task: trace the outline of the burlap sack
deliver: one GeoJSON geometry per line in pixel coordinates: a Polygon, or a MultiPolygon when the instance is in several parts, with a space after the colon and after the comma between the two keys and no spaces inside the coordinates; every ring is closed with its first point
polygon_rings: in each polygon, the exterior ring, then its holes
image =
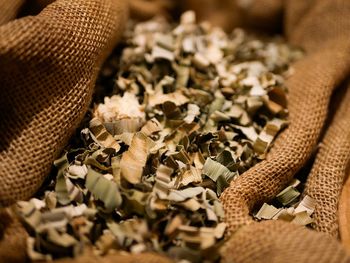
{"type": "Polygon", "coordinates": [[[340,238],[343,245],[347,250],[350,254],[350,202],[349,204],[350,196],[350,166],[349,164],[347,170],[346,175],[345,182],[342,189],[341,194],[339,201],[338,213],[339,221],[339,228],[340,238]]]}
{"type": "Polygon", "coordinates": [[[247,263],[286,263],[290,262],[307,263],[342,263],[349,262],[349,256],[337,241],[326,235],[315,231],[308,230],[292,224],[281,221],[266,221],[268,222],[255,223],[252,225],[243,227],[233,235],[232,239],[228,242],[223,251],[224,256],[222,262],[247,263]]]}
{"type": "Polygon", "coordinates": [[[313,217],[315,220],[314,228],[318,231],[324,232],[337,238],[339,237],[339,218],[338,213],[339,199],[344,181],[350,162],[350,84],[345,87],[345,93],[341,92],[342,99],[338,109],[319,147],[320,148],[313,167],[307,181],[305,193],[316,200],[316,209],[313,217]]]}
{"type": "Polygon", "coordinates": [[[1,209],[0,212],[0,262],[8,263],[25,262],[27,258],[26,251],[26,240],[27,234],[25,230],[21,224],[17,219],[10,209],[1,209]]]}
{"type": "MultiPolygon", "coordinates": [[[[8,205],[19,199],[26,199],[33,195],[49,172],[53,161],[58,155],[83,117],[90,102],[96,77],[100,66],[106,56],[113,47],[121,33],[127,17],[127,1],[97,0],[82,1],[58,0],[46,8],[38,15],[34,17],[28,16],[0,26],[0,139],[0,205],[8,205]]],[[[5,10],[14,10],[13,0],[5,1],[1,0],[1,6],[5,10]]]]}
{"type": "MultiPolygon", "coordinates": [[[[220,8],[213,10],[212,20],[222,24],[227,28],[239,24],[253,26],[257,23],[261,27],[271,30],[279,29],[283,24],[285,36],[293,43],[303,47],[308,55],[294,65],[295,73],[288,82],[289,96],[290,126],[278,139],[267,160],[259,164],[232,183],[222,196],[230,232],[234,234],[227,244],[223,254],[224,262],[290,262],[294,259],[299,262],[350,262],[349,257],[337,242],[322,234],[280,222],[255,223],[249,215],[252,208],[274,197],[306,162],[317,144],[327,116],[331,93],[349,76],[350,62],[350,19],[350,2],[345,0],[299,0],[287,1],[277,0],[243,1],[226,0],[220,2],[220,8]],[[282,11],[284,15],[284,23],[280,21],[282,11]]],[[[28,17],[0,26],[0,90],[2,94],[0,101],[1,136],[0,171],[0,203],[4,205],[32,195],[46,176],[52,161],[67,140],[83,115],[91,96],[93,83],[102,60],[115,42],[126,12],[124,1],[102,0],[85,0],[78,1],[58,0],[36,17],[28,17]]],[[[4,236],[9,238],[11,229],[19,229],[15,220],[8,224],[1,222],[5,229],[4,236]]],[[[105,258],[105,262],[130,260],[135,261],[141,258],[120,258],[116,255],[105,258]]],[[[328,191],[339,192],[339,183],[321,186],[328,191]]],[[[323,221],[320,208],[325,207],[318,204],[316,214],[316,225],[323,221]]],[[[143,261],[152,262],[165,260],[152,256],[142,256],[143,261]]],[[[330,128],[324,139],[337,135],[338,128],[330,128]]],[[[341,166],[346,165],[348,153],[339,153],[341,166]]],[[[331,228],[326,227],[328,233],[334,232],[336,220],[331,219],[331,228]]],[[[16,245],[23,245],[23,235],[16,236],[16,245]]],[[[314,187],[310,178],[307,189],[309,194],[314,187]]],[[[318,202],[328,202],[327,198],[314,196],[318,202]]],[[[332,124],[345,128],[347,124],[338,124],[337,116],[332,124]]],[[[331,215],[336,212],[337,206],[329,205],[331,215]]],[[[336,183],[341,181],[339,172],[334,172],[336,183]]],[[[178,1],[182,4],[195,3],[196,0],[178,1]]],[[[4,256],[1,252],[6,241],[0,243],[0,258],[4,256]]],[[[65,262],[87,262],[82,259],[62,261],[65,262]]],[[[206,6],[198,0],[194,8],[206,6]]],[[[14,257],[14,262],[21,262],[22,257],[14,257]]],[[[335,146],[330,146],[326,152],[332,152],[335,146]]],[[[324,160],[320,151],[318,159],[324,160]]],[[[343,138],[333,145],[339,145],[343,138]]],[[[332,196],[337,199],[337,194],[332,196]]]]}
{"type": "Polygon", "coordinates": [[[23,5],[25,1],[26,0],[16,0],[10,1],[4,0],[0,0],[0,8],[1,6],[0,13],[0,25],[1,25],[15,18],[16,17],[18,12],[23,5]]]}

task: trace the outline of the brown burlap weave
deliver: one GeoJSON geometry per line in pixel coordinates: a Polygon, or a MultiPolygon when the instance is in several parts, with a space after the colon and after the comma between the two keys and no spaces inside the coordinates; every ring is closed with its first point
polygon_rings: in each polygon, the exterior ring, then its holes
{"type": "Polygon", "coordinates": [[[308,177],[305,193],[313,198],[317,201],[314,216],[315,221],[314,228],[318,231],[324,232],[335,237],[339,237],[338,212],[339,198],[345,177],[347,174],[347,168],[350,162],[350,84],[346,87],[345,96],[342,92],[340,95],[344,95],[340,105],[319,147],[320,148],[312,170],[308,177]]]}
{"type": "MultiPolygon", "coordinates": [[[[121,33],[127,17],[127,1],[98,0],[94,1],[78,1],[60,0],[48,6],[38,16],[22,18],[6,24],[0,27],[0,92],[0,138],[0,205],[6,205],[20,199],[26,199],[33,195],[49,172],[53,161],[67,141],[85,113],[91,99],[94,83],[101,63],[116,42],[121,33]]],[[[8,3],[12,6],[12,1],[5,1],[2,6],[8,3]]]]}
{"type": "MultiPolygon", "coordinates": [[[[294,65],[295,72],[288,82],[289,96],[290,125],[278,139],[267,160],[260,163],[231,184],[222,196],[230,232],[234,233],[222,254],[225,262],[350,262],[349,258],[339,244],[326,235],[281,222],[255,223],[249,215],[250,209],[274,197],[306,162],[317,145],[328,113],[329,104],[332,93],[349,76],[350,64],[350,2],[346,0],[295,0],[291,1],[273,0],[246,1],[249,5],[242,6],[243,1],[226,0],[220,2],[220,7],[209,17],[228,28],[238,24],[274,29],[283,24],[279,20],[284,13],[284,33],[289,41],[304,48],[307,52],[306,57],[294,65]]],[[[38,16],[22,18],[0,26],[0,205],[7,205],[19,199],[29,198],[38,188],[49,171],[52,162],[67,141],[84,114],[91,98],[92,89],[100,64],[115,43],[120,33],[127,14],[125,1],[115,0],[58,0],[42,11],[38,16]]],[[[349,105],[344,102],[327,131],[308,181],[307,192],[317,200],[315,229],[337,236],[337,202],[346,166],[349,160],[349,120],[344,118],[349,105]]],[[[0,244],[0,262],[23,262],[24,231],[3,209],[0,225],[5,231],[0,244]],[[10,254],[10,249],[20,252],[10,254]]],[[[129,257],[118,255],[107,256],[102,262],[159,262],[168,260],[152,254],[129,257]]],[[[0,24],[14,17],[9,11],[18,9],[20,1],[1,0],[0,24]]],[[[184,10],[190,3],[196,9],[206,6],[199,0],[180,1],[184,10]]],[[[86,256],[75,260],[63,260],[60,262],[96,262],[97,258],[86,256]]],[[[154,8],[155,12],[169,6],[164,3],[161,9],[154,8]]]]}
{"type": "Polygon", "coordinates": [[[1,25],[15,18],[19,9],[20,9],[23,4],[24,4],[25,0],[16,0],[10,1],[4,0],[0,0],[0,25],[1,25]]]}
{"type": "Polygon", "coordinates": [[[253,225],[242,227],[233,237],[224,249],[224,253],[223,262],[246,263],[246,262],[263,263],[282,263],[289,262],[308,263],[312,262],[323,263],[342,263],[349,262],[349,257],[337,241],[330,237],[317,232],[304,229],[292,224],[281,221],[266,221],[268,222],[254,223],[253,225]]]}

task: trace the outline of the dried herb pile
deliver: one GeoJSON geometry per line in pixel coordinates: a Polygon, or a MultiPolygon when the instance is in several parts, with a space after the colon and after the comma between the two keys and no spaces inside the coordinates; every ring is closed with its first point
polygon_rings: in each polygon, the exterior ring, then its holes
{"type": "Polygon", "coordinates": [[[214,261],[218,259],[217,251],[225,233],[224,212],[218,197],[232,180],[263,159],[278,132],[286,126],[287,109],[285,79],[291,72],[288,65],[300,56],[300,51],[292,48],[279,39],[260,40],[237,28],[229,35],[205,22],[196,25],[194,13],[190,11],[183,14],[179,24],[173,25],[160,18],[137,24],[130,24],[126,32],[121,56],[112,57],[104,72],[113,64],[119,73],[113,76],[115,83],[113,94],[94,106],[93,117],[86,128],[81,130],[81,140],[83,147],[69,150],[56,162],[57,176],[48,186],[43,196],[18,203],[18,211],[31,236],[28,240],[28,254],[34,260],[78,255],[86,247],[92,245],[95,253],[102,255],[118,250],[136,253],[151,251],[165,254],[176,260],[184,259],[191,262],[214,261]]]}
{"type": "Polygon", "coordinates": [[[303,185],[298,179],[294,179],[289,186],[284,189],[272,200],[272,204],[264,203],[261,207],[253,216],[258,220],[282,220],[296,224],[305,226],[310,224],[314,222],[313,218],[311,217],[314,212],[316,204],[316,201],[308,195],[302,196],[299,190],[303,185]]]}

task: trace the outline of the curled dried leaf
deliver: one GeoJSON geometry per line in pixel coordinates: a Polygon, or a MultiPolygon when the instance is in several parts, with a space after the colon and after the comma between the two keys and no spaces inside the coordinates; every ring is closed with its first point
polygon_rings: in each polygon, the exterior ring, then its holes
{"type": "Polygon", "coordinates": [[[102,201],[107,211],[111,211],[119,207],[122,202],[122,198],[116,183],[103,177],[102,175],[95,171],[90,168],[86,178],[85,187],[93,194],[95,198],[102,201]]]}
{"type": "Polygon", "coordinates": [[[132,184],[140,183],[142,174],[143,173],[143,169],[147,161],[148,156],[150,152],[150,149],[154,146],[154,142],[144,134],[140,132],[135,134],[133,138],[130,146],[128,150],[123,155],[120,163],[121,173],[122,177],[132,184]]]}

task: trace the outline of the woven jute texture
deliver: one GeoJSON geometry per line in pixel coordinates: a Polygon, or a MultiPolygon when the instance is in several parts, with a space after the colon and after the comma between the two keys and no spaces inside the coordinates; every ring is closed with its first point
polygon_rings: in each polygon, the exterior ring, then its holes
{"type": "Polygon", "coordinates": [[[249,226],[242,227],[239,231],[235,233],[232,239],[223,249],[225,256],[222,261],[226,263],[232,262],[237,263],[289,263],[308,263],[312,262],[323,263],[341,263],[350,262],[344,248],[340,247],[337,241],[324,234],[309,230],[305,228],[281,221],[266,221],[268,222],[256,223],[249,226]]]}
{"type": "Polygon", "coordinates": [[[15,18],[17,14],[17,13],[23,4],[24,4],[25,0],[14,0],[10,1],[6,0],[0,0],[0,25],[1,25],[15,18]]]}
{"type": "MultiPolygon", "coordinates": [[[[332,105],[337,111],[329,127],[324,125],[329,113],[331,97],[335,89],[349,77],[350,67],[350,0],[301,0],[285,1],[279,0],[235,1],[188,0],[177,2],[181,9],[197,9],[199,15],[227,28],[239,25],[274,30],[282,29],[287,39],[292,43],[302,47],[306,50],[306,56],[294,65],[295,74],[288,80],[289,96],[290,125],[279,137],[267,158],[234,181],[222,196],[229,231],[232,235],[223,251],[223,261],[228,262],[350,262],[350,258],[337,241],[328,235],[337,236],[337,203],[345,169],[349,161],[349,117],[349,105],[344,98],[340,107],[332,105]],[[323,234],[279,221],[255,223],[249,214],[253,208],[274,197],[293,177],[308,160],[321,140],[322,143],[307,184],[306,193],[312,195],[317,201],[315,229],[328,233],[323,234]],[[325,136],[321,138],[322,129],[326,130],[325,136]]],[[[0,50],[0,205],[8,205],[19,199],[26,199],[33,195],[47,175],[52,163],[82,118],[89,104],[95,79],[101,63],[118,39],[127,15],[126,1],[108,0],[58,0],[47,7],[37,16],[23,18],[4,24],[14,17],[22,1],[0,0],[1,8],[0,17],[0,50]]],[[[0,230],[0,262],[24,262],[25,231],[6,209],[1,211],[0,230]],[[19,253],[9,253],[10,249],[19,253]]],[[[64,259],[59,262],[169,262],[166,258],[150,254],[128,257],[116,253],[101,259],[85,255],[77,259],[64,259]]],[[[143,18],[149,17],[153,13],[163,12],[171,7],[165,0],[153,0],[160,5],[148,9],[143,18]]],[[[141,0],[136,0],[131,6],[133,15],[140,13],[141,0]]]]}
{"type": "Polygon", "coordinates": [[[27,259],[26,252],[26,239],[27,235],[25,230],[11,209],[7,208],[1,208],[0,211],[0,263],[10,263],[23,262],[27,259]]]}
{"type": "Polygon", "coordinates": [[[93,263],[97,262],[102,263],[144,263],[169,263],[174,262],[169,259],[154,253],[145,253],[133,255],[119,254],[113,254],[101,257],[94,256],[91,252],[90,254],[84,255],[77,258],[73,260],[74,259],[66,259],[56,260],[55,263],[93,263]]]}
{"type": "Polygon", "coordinates": [[[0,205],[6,205],[20,199],[26,199],[33,195],[49,172],[53,161],[59,153],[84,115],[91,99],[94,83],[100,66],[107,54],[114,46],[121,33],[127,17],[127,1],[97,0],[81,1],[59,0],[44,9],[39,15],[32,17],[28,16],[5,24],[0,27],[0,94],[0,205]]]}
{"type": "Polygon", "coordinates": [[[350,85],[346,86],[345,95],[342,93],[343,97],[339,108],[336,112],[334,117],[319,147],[320,148],[313,167],[307,181],[305,193],[316,200],[316,209],[314,215],[315,222],[313,226],[316,230],[327,233],[332,236],[339,237],[338,212],[338,201],[347,171],[348,165],[350,161],[350,85]]]}

